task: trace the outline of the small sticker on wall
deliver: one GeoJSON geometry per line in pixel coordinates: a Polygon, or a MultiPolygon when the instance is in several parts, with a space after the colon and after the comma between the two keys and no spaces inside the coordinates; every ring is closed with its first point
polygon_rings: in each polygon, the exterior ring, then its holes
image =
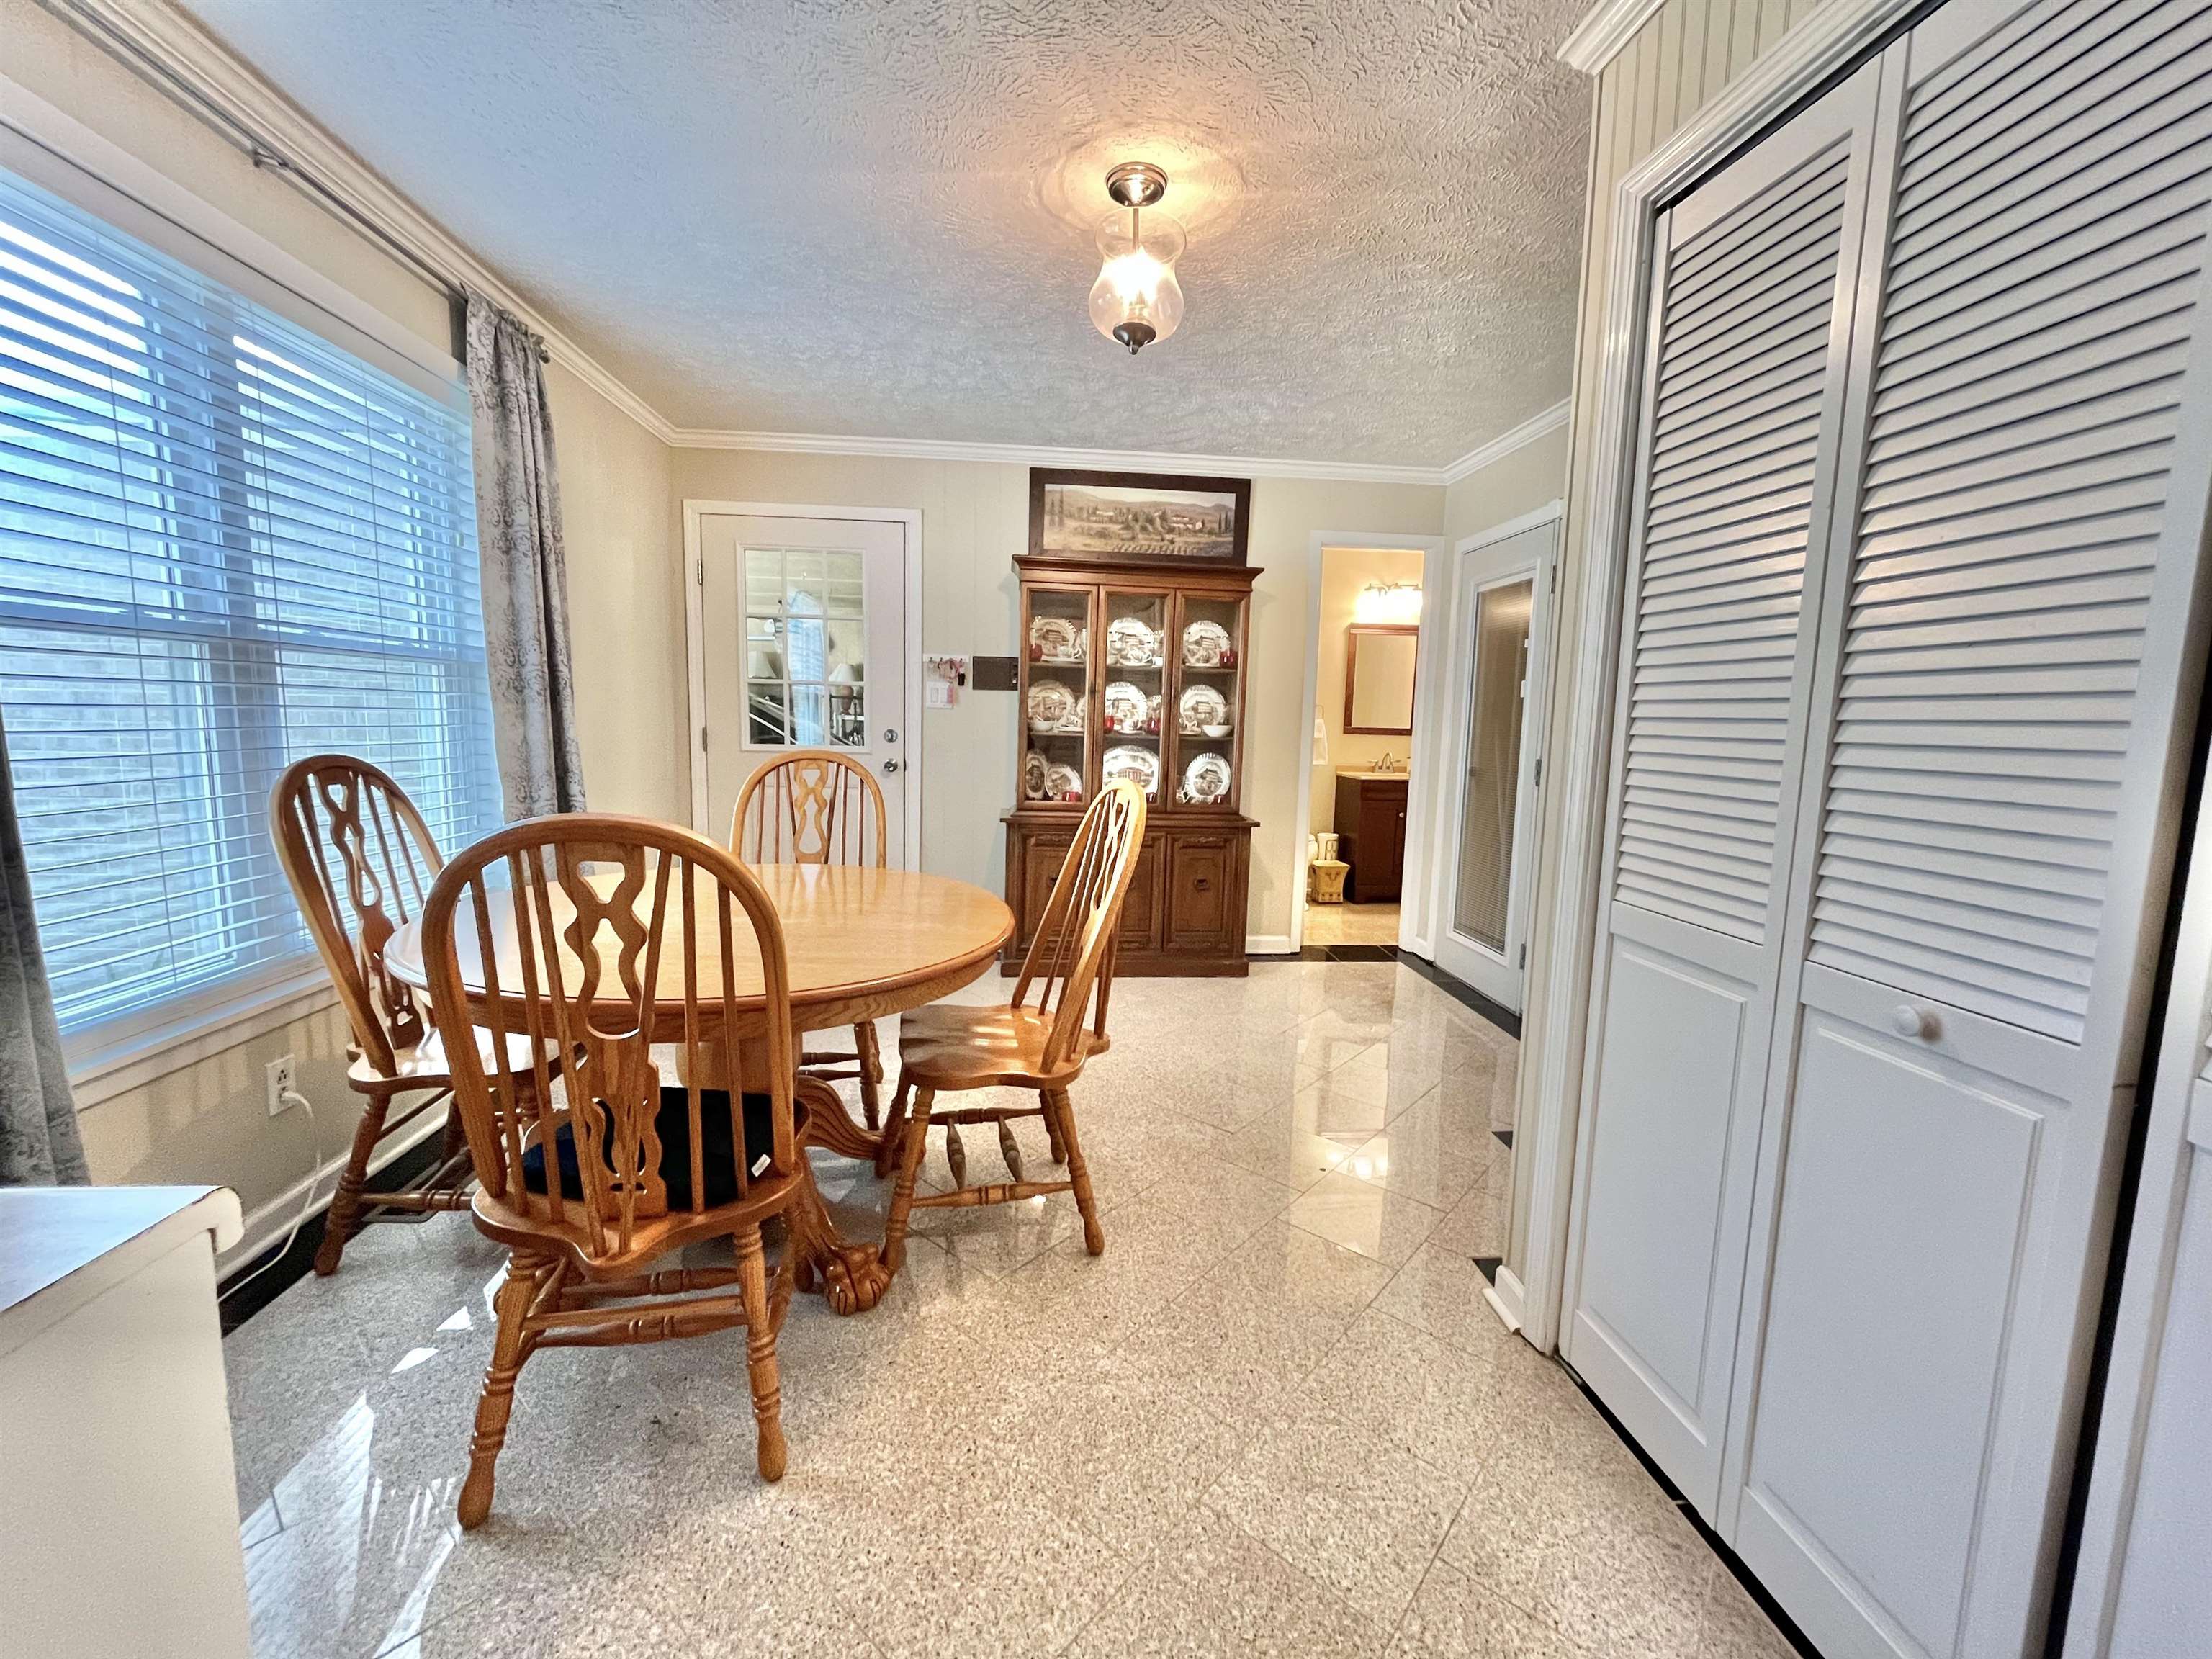
{"type": "Polygon", "coordinates": [[[940,655],[924,655],[925,707],[928,708],[951,708],[957,705],[959,689],[968,684],[969,659],[967,656],[940,655]]]}

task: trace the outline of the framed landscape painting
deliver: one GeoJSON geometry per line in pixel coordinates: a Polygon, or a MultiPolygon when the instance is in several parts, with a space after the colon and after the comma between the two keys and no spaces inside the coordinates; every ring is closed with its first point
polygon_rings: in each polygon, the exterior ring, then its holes
{"type": "Polygon", "coordinates": [[[1242,565],[1247,562],[1250,481],[1243,479],[1034,468],[1030,472],[1030,553],[1033,556],[1078,562],[1179,563],[1242,565]]]}

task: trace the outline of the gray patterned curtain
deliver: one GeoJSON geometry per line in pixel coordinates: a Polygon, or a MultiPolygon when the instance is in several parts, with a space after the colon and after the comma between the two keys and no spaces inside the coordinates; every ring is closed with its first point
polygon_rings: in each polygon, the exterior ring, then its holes
{"type": "Polygon", "coordinates": [[[580,811],[586,808],[574,698],[557,467],[538,343],[520,320],[480,294],[471,292],[466,308],[466,373],[472,409],[483,609],[497,757],[509,820],[557,811],[580,811]]]}
{"type": "Polygon", "coordinates": [[[61,1039],[34,916],[29,878],[14,799],[4,729],[0,726],[0,1185],[88,1184],[89,1178],[62,1052],[61,1039]]]}

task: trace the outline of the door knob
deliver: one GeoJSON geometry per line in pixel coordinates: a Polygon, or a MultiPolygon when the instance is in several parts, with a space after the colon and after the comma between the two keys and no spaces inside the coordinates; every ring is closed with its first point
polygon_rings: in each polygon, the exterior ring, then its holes
{"type": "Polygon", "coordinates": [[[896,729],[887,729],[884,732],[884,738],[886,743],[896,743],[898,739],[898,734],[896,729]]]}
{"type": "Polygon", "coordinates": [[[881,769],[887,775],[898,773],[901,764],[896,758],[887,758],[883,762],[881,769]]]}
{"type": "Polygon", "coordinates": [[[1897,1034],[1902,1036],[1928,1040],[1933,1040],[1940,1032],[1940,1023],[1934,1012],[1908,1003],[1898,1005],[1893,1014],[1893,1024],[1897,1034]]]}

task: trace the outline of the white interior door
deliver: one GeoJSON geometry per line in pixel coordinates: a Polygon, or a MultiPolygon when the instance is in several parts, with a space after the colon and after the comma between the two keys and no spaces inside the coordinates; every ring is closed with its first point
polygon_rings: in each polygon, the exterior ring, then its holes
{"type": "Polygon", "coordinates": [[[697,738],[705,763],[705,833],[726,839],[738,789],[757,767],[795,748],[828,748],[844,753],[872,771],[884,793],[888,859],[895,866],[910,862],[903,842],[911,732],[906,697],[907,526],[899,521],[708,513],[700,517],[698,548],[704,720],[697,738]]]}
{"type": "Polygon", "coordinates": [[[1436,863],[1436,965],[1516,1013],[1522,1009],[1530,843],[1541,742],[1540,701],[1529,694],[1544,682],[1551,578],[1559,526],[1555,513],[1541,522],[1468,544],[1455,555],[1450,612],[1454,646],[1448,717],[1443,823],[1436,863]]]}
{"type": "Polygon", "coordinates": [[[1639,472],[1616,714],[1612,811],[1577,1170],[1576,1217],[1562,1345],[1567,1357],[1695,1504],[1710,1515],[1717,1499],[1785,895],[1799,771],[1820,587],[1806,569],[1834,486],[1850,339],[1849,295],[1866,199],[1878,71],[1870,64],[1674,205],[1658,224],[1639,472]]]}
{"type": "Polygon", "coordinates": [[[1830,1656],[2013,1655],[2039,1650],[2097,1310],[2121,1147],[2130,1114],[2203,647],[2200,568],[2212,434],[2203,295],[2212,205],[2212,7],[2203,0],[2043,0],[2024,6],[1954,0],[1887,52],[1875,222],[1862,272],[1844,491],[1839,494],[1795,871],[1751,1256],[1765,1281],[1737,1349],[1747,1381],[1730,1433],[1729,1486],[1741,1495],[1723,1530],[1830,1656]]]}

